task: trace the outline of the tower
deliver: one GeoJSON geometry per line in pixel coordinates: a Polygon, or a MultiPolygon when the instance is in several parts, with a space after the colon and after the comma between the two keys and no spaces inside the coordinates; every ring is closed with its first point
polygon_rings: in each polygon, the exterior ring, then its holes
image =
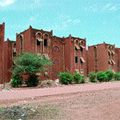
{"type": "Polygon", "coordinates": [[[0,25],[0,83],[1,83],[5,82],[3,81],[4,77],[4,49],[3,51],[4,47],[4,35],[5,27],[5,23],[1,24],[0,25]]]}

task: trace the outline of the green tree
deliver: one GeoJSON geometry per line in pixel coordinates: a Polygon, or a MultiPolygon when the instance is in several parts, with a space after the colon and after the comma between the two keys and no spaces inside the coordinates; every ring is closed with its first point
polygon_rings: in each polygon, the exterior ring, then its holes
{"type": "MultiPolygon", "coordinates": [[[[27,74],[29,77],[28,76],[29,80],[28,79],[27,84],[29,86],[35,86],[38,84],[36,83],[38,80],[36,76],[36,73],[45,71],[46,69],[47,71],[48,66],[52,64],[51,60],[50,60],[43,55],[39,55],[39,57],[37,54],[27,53],[21,53],[20,55],[16,57],[14,61],[14,65],[12,73],[13,73],[12,80],[12,83],[15,83],[13,82],[14,80],[17,81],[16,80],[20,81],[21,79],[21,77],[23,74],[27,74]],[[16,78],[16,76],[18,76],[17,79],[16,78]],[[34,80],[33,78],[32,76],[34,76],[34,80]],[[32,83],[34,85],[29,84],[32,83]],[[28,81],[29,81],[31,82],[29,83],[28,81]],[[20,79],[18,79],[19,77],[20,79]]],[[[22,82],[14,82],[16,83],[20,83],[22,82]]],[[[15,86],[17,87],[20,85],[15,86]]]]}

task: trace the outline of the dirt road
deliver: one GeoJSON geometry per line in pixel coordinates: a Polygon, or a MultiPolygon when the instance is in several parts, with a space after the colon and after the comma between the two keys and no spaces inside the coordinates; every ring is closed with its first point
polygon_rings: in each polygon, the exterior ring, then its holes
{"type": "MultiPolygon", "coordinates": [[[[22,100],[22,101],[18,99],[16,102],[14,100],[14,105],[18,105],[22,106],[21,103],[24,106],[33,106],[31,107],[39,112],[34,115],[32,114],[34,116],[29,115],[27,118],[27,120],[120,120],[120,86],[119,88],[120,83],[118,82],[119,83],[114,82],[116,83],[104,83],[99,85],[99,84],[86,85],[78,86],[67,86],[68,88],[67,90],[71,90],[72,88],[74,92],[72,93],[71,91],[71,95],[68,91],[66,94],[56,94],[54,95],[37,97],[31,100],[27,99],[22,100]],[[106,88],[106,89],[104,88],[105,86],[106,88]],[[82,89],[82,90],[80,89],[81,87],[82,89]],[[76,91],[76,92],[74,91],[75,89],[76,91]],[[80,91],[77,90],[79,89],[80,91]]],[[[7,104],[12,105],[9,98],[7,104]]],[[[61,88],[61,90],[64,89],[66,90],[66,87],[65,88],[61,88]]],[[[56,89],[55,93],[57,92],[57,88],[53,88],[56,89]]]]}

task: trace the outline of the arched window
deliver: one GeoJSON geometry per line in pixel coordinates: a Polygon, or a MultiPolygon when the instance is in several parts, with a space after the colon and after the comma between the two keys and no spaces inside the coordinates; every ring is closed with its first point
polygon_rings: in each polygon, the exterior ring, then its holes
{"type": "Polygon", "coordinates": [[[48,45],[49,35],[45,33],[43,37],[44,39],[44,46],[47,47],[48,45]]]}
{"type": "Polygon", "coordinates": [[[42,33],[41,32],[37,32],[36,35],[37,45],[41,45],[39,44],[43,41],[42,37],[42,33]]]}

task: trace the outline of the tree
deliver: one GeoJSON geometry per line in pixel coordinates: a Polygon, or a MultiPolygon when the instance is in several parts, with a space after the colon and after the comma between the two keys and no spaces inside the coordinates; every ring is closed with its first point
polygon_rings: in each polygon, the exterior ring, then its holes
{"type": "MultiPolygon", "coordinates": [[[[28,80],[31,84],[32,82],[34,87],[35,86],[37,85],[36,83],[36,79],[38,81],[36,74],[36,73],[45,71],[48,67],[48,66],[52,64],[51,60],[50,60],[43,55],[39,55],[39,57],[37,54],[27,53],[21,53],[20,55],[16,57],[14,61],[14,65],[12,73],[13,73],[12,78],[13,78],[12,82],[13,83],[14,83],[13,81],[19,81],[21,80],[21,76],[25,74],[26,74],[30,77],[28,79],[30,80],[28,80]],[[18,80],[16,80],[16,75],[17,76],[18,76],[17,78],[18,80]],[[33,78],[32,76],[34,76],[34,80],[33,78]],[[19,80],[18,78],[18,77],[20,78],[19,80]],[[35,83],[33,83],[34,81],[35,83]]],[[[26,85],[31,86],[32,86],[32,85],[27,82],[28,84],[26,85]]],[[[20,85],[15,86],[17,87],[20,85]]],[[[22,82],[17,82],[20,83],[22,82]]]]}

